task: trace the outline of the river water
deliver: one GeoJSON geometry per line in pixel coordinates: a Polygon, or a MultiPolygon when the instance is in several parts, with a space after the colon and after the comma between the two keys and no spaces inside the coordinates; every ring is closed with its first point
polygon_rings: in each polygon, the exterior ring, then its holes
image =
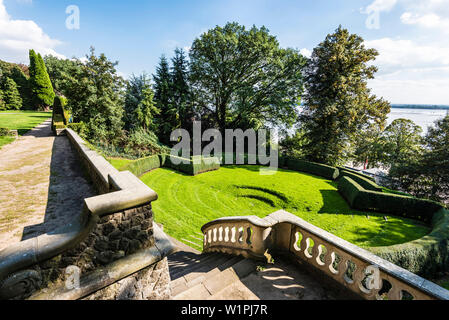
{"type": "Polygon", "coordinates": [[[429,127],[433,125],[435,121],[444,118],[449,110],[424,109],[418,109],[396,108],[392,108],[390,113],[388,117],[388,124],[390,124],[395,120],[401,118],[412,120],[416,124],[422,127],[424,135],[426,133],[429,127]]]}

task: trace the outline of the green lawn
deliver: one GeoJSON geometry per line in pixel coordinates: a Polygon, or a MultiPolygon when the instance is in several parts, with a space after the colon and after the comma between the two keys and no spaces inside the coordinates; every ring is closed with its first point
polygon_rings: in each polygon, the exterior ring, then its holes
{"type": "Polygon", "coordinates": [[[4,111],[0,112],[0,127],[7,128],[11,130],[18,130],[19,135],[23,135],[35,127],[51,117],[51,112],[45,112],[23,111],[15,111],[11,110],[9,111],[4,111]]]}
{"type": "MultiPolygon", "coordinates": [[[[0,128],[6,128],[12,130],[18,130],[18,134],[22,135],[26,133],[35,127],[51,117],[51,112],[45,112],[23,111],[15,111],[11,110],[9,111],[0,111],[0,128]]],[[[3,146],[12,142],[15,140],[13,137],[0,137],[0,148],[3,146]]]]}
{"type": "Polygon", "coordinates": [[[4,146],[8,144],[13,142],[15,139],[14,137],[6,136],[0,136],[0,149],[4,146]]]}
{"type": "Polygon", "coordinates": [[[189,245],[193,242],[198,244],[195,248],[201,248],[201,226],[210,221],[221,217],[251,215],[263,217],[279,209],[284,209],[327,231],[362,247],[385,246],[407,242],[422,237],[430,231],[428,227],[412,220],[390,216],[385,220],[383,214],[369,213],[352,210],[338,192],[335,183],[321,178],[293,171],[280,170],[273,176],[263,176],[259,174],[259,166],[233,166],[220,168],[220,170],[206,173],[193,177],[165,168],[158,169],[141,176],[142,181],[158,193],[160,199],[152,203],[156,221],[164,225],[164,229],[168,234],[189,245]]]}

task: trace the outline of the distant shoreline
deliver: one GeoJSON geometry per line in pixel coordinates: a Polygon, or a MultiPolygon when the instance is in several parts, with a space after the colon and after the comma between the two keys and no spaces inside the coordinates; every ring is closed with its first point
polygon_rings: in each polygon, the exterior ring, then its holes
{"type": "Polygon", "coordinates": [[[423,109],[442,110],[449,110],[449,105],[416,105],[398,104],[391,104],[391,107],[395,109],[423,109]]]}

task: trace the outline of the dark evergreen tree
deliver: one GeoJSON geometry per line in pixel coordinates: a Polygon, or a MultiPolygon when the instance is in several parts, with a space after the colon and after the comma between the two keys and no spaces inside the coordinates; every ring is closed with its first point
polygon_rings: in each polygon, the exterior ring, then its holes
{"type": "Polygon", "coordinates": [[[159,112],[154,101],[154,93],[151,87],[150,80],[145,73],[139,76],[132,75],[127,84],[127,88],[125,96],[124,128],[129,131],[140,127],[146,130],[153,129],[153,119],[159,112]]]}
{"type": "Polygon", "coordinates": [[[189,75],[188,70],[189,68],[187,59],[183,49],[176,48],[175,55],[172,59],[171,79],[172,81],[172,102],[178,111],[181,128],[191,131],[193,120],[194,122],[195,115],[192,102],[188,79],[189,75]]]}
{"type": "Polygon", "coordinates": [[[23,71],[19,66],[14,66],[10,73],[10,78],[13,79],[17,86],[19,92],[22,99],[22,109],[27,110],[32,110],[33,108],[32,95],[29,78],[23,71]]]}
{"type": "Polygon", "coordinates": [[[157,130],[157,134],[161,142],[167,145],[171,145],[170,138],[171,132],[180,126],[177,107],[173,105],[171,89],[172,88],[170,71],[168,62],[165,56],[161,56],[159,65],[156,70],[156,75],[153,76],[154,80],[154,90],[155,94],[154,98],[157,107],[161,112],[156,120],[157,130]]]}
{"type": "Polygon", "coordinates": [[[36,110],[44,110],[48,108],[53,105],[55,94],[48,74],[46,68],[45,64],[40,54],[36,54],[34,50],[30,50],[29,57],[30,55],[30,83],[32,95],[33,104],[36,110]]]}
{"type": "Polygon", "coordinates": [[[21,109],[22,105],[22,100],[16,84],[11,78],[7,78],[3,80],[2,89],[3,89],[2,98],[4,102],[7,111],[8,110],[17,110],[21,109]]]}

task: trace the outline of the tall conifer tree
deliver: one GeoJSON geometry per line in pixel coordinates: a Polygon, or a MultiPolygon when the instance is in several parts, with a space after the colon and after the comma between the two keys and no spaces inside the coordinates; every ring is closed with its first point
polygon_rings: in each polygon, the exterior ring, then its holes
{"type": "Polygon", "coordinates": [[[176,106],[173,105],[171,91],[171,78],[168,61],[165,56],[161,56],[159,65],[156,70],[156,75],[153,76],[154,80],[154,89],[155,93],[154,98],[157,107],[160,111],[159,117],[157,118],[158,136],[161,142],[167,145],[171,145],[170,138],[171,132],[179,127],[179,121],[176,106]]]}
{"type": "Polygon", "coordinates": [[[30,50],[29,57],[30,55],[30,82],[33,102],[35,109],[42,110],[46,109],[53,105],[55,94],[48,74],[46,69],[45,64],[40,54],[36,54],[34,50],[30,50]]]}

